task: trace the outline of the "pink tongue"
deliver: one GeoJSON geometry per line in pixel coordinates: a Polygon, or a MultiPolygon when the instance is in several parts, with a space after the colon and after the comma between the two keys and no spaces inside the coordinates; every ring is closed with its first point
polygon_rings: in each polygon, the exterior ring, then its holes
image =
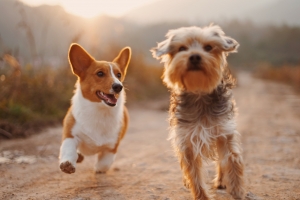
{"type": "Polygon", "coordinates": [[[108,100],[108,102],[112,104],[116,104],[117,102],[117,100],[114,95],[107,94],[106,96],[108,100]]]}

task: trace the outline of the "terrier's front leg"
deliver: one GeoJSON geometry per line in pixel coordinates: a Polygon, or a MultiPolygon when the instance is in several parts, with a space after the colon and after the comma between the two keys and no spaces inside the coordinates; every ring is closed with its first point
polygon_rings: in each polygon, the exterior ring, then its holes
{"type": "Polygon", "coordinates": [[[224,183],[223,184],[224,172],[224,166],[226,161],[224,161],[224,157],[227,152],[226,146],[225,145],[226,139],[222,137],[219,137],[216,142],[218,155],[219,159],[217,162],[216,170],[217,172],[216,177],[214,180],[214,184],[215,188],[220,189],[225,189],[226,187],[224,183]]]}
{"type": "Polygon", "coordinates": [[[226,178],[225,180],[227,181],[226,188],[228,185],[227,191],[232,195],[234,199],[244,199],[245,195],[244,182],[243,178],[244,172],[244,166],[242,156],[240,149],[240,144],[237,138],[237,134],[233,134],[235,135],[229,136],[227,138],[227,144],[229,152],[227,166],[226,164],[225,170],[226,178]]]}
{"type": "Polygon", "coordinates": [[[97,161],[95,167],[95,172],[98,173],[105,173],[111,166],[115,158],[116,154],[112,152],[108,151],[104,151],[99,153],[98,153],[97,157],[97,161]]]}
{"type": "Polygon", "coordinates": [[[238,134],[235,130],[235,133],[231,135],[228,135],[226,139],[222,138],[218,138],[217,147],[220,159],[220,166],[219,166],[221,170],[218,175],[215,181],[216,186],[226,186],[227,191],[231,194],[234,199],[244,199],[245,195],[243,175],[244,173],[244,167],[243,162],[240,145],[239,141],[237,137],[238,134]]]}
{"type": "Polygon", "coordinates": [[[202,160],[199,155],[195,158],[194,159],[192,151],[188,150],[187,151],[180,153],[179,154],[179,158],[182,170],[184,174],[184,180],[185,186],[191,190],[193,194],[195,200],[207,200],[211,199],[210,194],[209,194],[203,179],[204,179],[203,171],[202,166],[202,160]]]}
{"type": "Polygon", "coordinates": [[[70,174],[75,172],[76,162],[78,158],[78,155],[76,150],[77,148],[78,143],[76,139],[74,138],[65,138],[62,143],[60,150],[60,157],[59,155],[60,161],[60,170],[64,172],[70,174]]]}

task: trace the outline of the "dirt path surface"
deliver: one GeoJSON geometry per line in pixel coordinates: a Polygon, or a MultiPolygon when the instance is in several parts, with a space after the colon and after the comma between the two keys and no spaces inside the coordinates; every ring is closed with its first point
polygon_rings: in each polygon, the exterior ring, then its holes
{"type": "MultiPolygon", "coordinates": [[[[62,173],[58,166],[58,158],[62,127],[52,128],[26,139],[21,139],[0,141],[0,199],[61,199],[84,200],[90,199],[117,200],[177,200],[192,199],[190,193],[182,184],[181,172],[177,160],[167,139],[168,133],[167,111],[160,109],[167,106],[167,101],[150,103],[143,106],[133,107],[129,109],[131,120],[128,132],[121,144],[116,160],[107,174],[94,174],[93,169],[95,157],[87,157],[82,163],[77,165],[76,173],[71,175],[62,173]]],[[[248,199],[295,200],[300,200],[300,96],[296,96],[289,87],[252,78],[248,73],[239,73],[239,86],[235,89],[234,94],[239,108],[238,129],[241,132],[244,152],[246,189],[248,193],[248,199]]],[[[216,200],[228,200],[232,198],[222,190],[214,190],[216,200]]],[[[214,168],[213,163],[208,163],[207,169],[208,173],[207,183],[212,186],[211,181],[214,175],[214,168]]]]}

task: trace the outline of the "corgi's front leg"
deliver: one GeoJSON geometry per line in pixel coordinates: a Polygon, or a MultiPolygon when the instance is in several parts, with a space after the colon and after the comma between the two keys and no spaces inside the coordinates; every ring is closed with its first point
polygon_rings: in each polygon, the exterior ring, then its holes
{"type": "Polygon", "coordinates": [[[64,172],[70,174],[75,172],[76,162],[78,158],[77,149],[78,144],[78,140],[77,138],[73,136],[72,131],[75,125],[75,118],[73,117],[72,110],[72,106],[71,106],[66,115],[63,122],[63,127],[62,146],[61,144],[59,159],[60,157],[60,169],[64,172]]]}
{"type": "Polygon", "coordinates": [[[62,143],[60,150],[60,169],[64,172],[70,174],[75,172],[76,162],[78,158],[77,149],[78,142],[77,141],[75,138],[65,138],[62,143]]]}
{"type": "Polygon", "coordinates": [[[97,155],[97,159],[95,167],[95,172],[98,173],[105,173],[110,168],[112,164],[115,159],[116,155],[117,154],[109,151],[102,151],[104,152],[99,152],[97,155]]]}

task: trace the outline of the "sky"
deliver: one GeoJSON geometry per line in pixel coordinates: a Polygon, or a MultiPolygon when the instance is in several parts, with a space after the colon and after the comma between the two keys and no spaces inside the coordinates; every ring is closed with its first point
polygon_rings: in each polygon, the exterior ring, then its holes
{"type": "Polygon", "coordinates": [[[158,0],[19,0],[31,6],[38,6],[43,4],[54,5],[61,5],[67,12],[84,17],[89,18],[104,14],[117,17],[121,16],[131,10],[139,7],[153,2],[158,0]]]}

